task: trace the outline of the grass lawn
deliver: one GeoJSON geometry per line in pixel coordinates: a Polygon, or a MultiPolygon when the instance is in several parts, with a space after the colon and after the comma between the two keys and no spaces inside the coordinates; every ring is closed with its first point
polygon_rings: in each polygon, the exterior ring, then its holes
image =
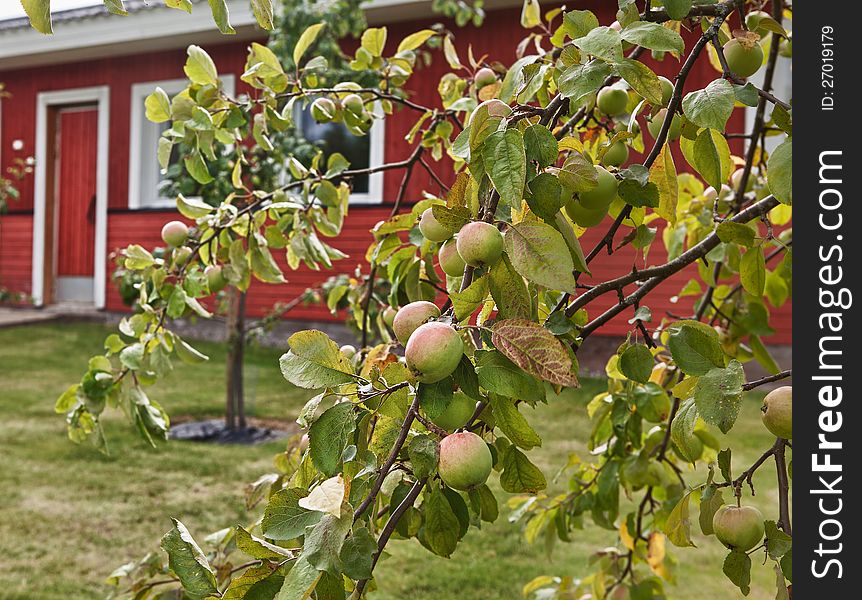
{"type": "MultiPolygon", "coordinates": [[[[255,520],[243,508],[241,488],[259,474],[271,470],[271,458],[282,444],[241,447],[172,442],[153,450],[142,443],[118,414],[105,420],[112,456],[104,457],[88,446],[76,446],[66,439],[62,418],[53,413],[53,402],[61,391],[79,378],[90,355],[99,352],[107,329],[91,324],[51,324],[0,330],[0,488],[0,599],[69,599],[104,597],[109,589],[102,582],[114,567],[157,548],[160,536],[170,527],[169,517],[180,517],[199,539],[214,529],[255,520]]],[[[416,540],[392,542],[391,555],[378,568],[380,590],[372,596],[379,600],[433,600],[459,597],[474,600],[521,597],[521,586],[539,574],[574,575],[585,573],[590,551],[615,543],[614,533],[591,527],[572,535],[572,544],[558,544],[550,558],[541,546],[527,546],[517,525],[508,524],[505,506],[497,523],[469,532],[451,560],[437,558],[421,548],[416,540]]],[[[548,474],[555,472],[570,451],[584,451],[589,428],[583,406],[602,384],[588,380],[581,391],[569,393],[527,416],[545,440],[543,446],[530,454],[548,474]]],[[[172,415],[215,416],[221,415],[224,352],[217,344],[195,344],[212,357],[210,363],[192,367],[182,365],[165,381],[150,392],[172,415]]],[[[291,388],[281,377],[277,365],[278,351],[255,349],[249,352],[247,367],[250,415],[269,418],[294,418],[309,393],[291,388]]],[[[696,537],[699,549],[670,550],[679,561],[676,586],[670,588],[672,598],[741,598],[720,571],[724,552],[716,540],[696,537]]],[[[736,472],[748,466],[772,441],[758,419],[759,397],[753,395],[744,404],[740,419],[726,442],[734,446],[736,472]]],[[[774,470],[766,466],[754,477],[758,496],[751,501],[769,518],[777,518],[774,470]]],[[[751,599],[774,598],[774,573],[755,558],[751,599]]],[[[701,466],[697,481],[703,481],[705,468],[701,466]]]]}

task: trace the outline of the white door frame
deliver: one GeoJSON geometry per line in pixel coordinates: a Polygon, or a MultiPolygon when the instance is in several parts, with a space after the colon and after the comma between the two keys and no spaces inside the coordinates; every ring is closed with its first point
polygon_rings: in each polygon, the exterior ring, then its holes
{"type": "Polygon", "coordinates": [[[48,164],[49,108],[66,105],[92,102],[97,105],[98,117],[94,260],[94,303],[96,308],[105,308],[108,185],[109,133],[110,92],[108,86],[100,86],[56,91],[42,92],[37,95],[34,215],[32,257],[32,297],[37,306],[44,305],[44,279],[46,207],[48,170],[56,167],[48,164]]]}

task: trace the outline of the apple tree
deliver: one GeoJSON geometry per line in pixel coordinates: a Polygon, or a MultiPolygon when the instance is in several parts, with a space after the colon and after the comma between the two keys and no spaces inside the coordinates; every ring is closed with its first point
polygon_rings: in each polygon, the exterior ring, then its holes
{"type": "Polygon", "coordinates": [[[275,284],[284,278],[272,252],[283,251],[290,267],[333,261],[353,179],[378,171],[398,171],[402,178],[390,217],[373,227],[367,272],[327,289],[329,307],[349,305],[348,316],[361,332],[360,349],[342,348],[318,330],[291,335],[279,365],[286,381],[310,393],[297,421],[306,432],[276,458],[277,472],[263,475],[248,487],[248,506],[264,505],[262,518],[216,532],[199,543],[178,519],[160,543],[164,552],[121,566],[111,577],[129,597],[149,597],[175,588],[194,598],[358,599],[374,589],[374,568],[391,540],[414,538],[432,554],[456,556],[460,539],[501,512],[497,481],[529,541],[564,542],[587,519],[608,532],[610,547],[598,551],[587,572],[526,581],[525,594],[546,598],[663,598],[672,573],[669,547],[691,548],[693,525],[729,549],[721,570],[746,595],[752,568],[774,568],[779,599],[788,597],[792,549],[788,468],[792,416],[790,388],[773,390],[764,402],[764,426],[777,437],[754,464],[743,468],[732,462],[733,429],[745,391],[791,376],[777,365],[760,338],[770,334],[769,307],[781,306],[791,293],[791,105],[771,92],[778,56],[787,50],[783,3],[712,2],[619,3],[616,22],[603,24],[590,10],[542,9],[535,0],[526,0],[520,20],[528,35],[509,67],[458,50],[454,34],[444,28],[422,29],[401,40],[389,40],[386,27],[365,29],[349,64],[357,76],[326,81],[327,63],[313,52],[322,26],[314,23],[296,39],[289,68],[266,46],[252,44],[243,77],[255,94],[234,98],[223,92],[217,70],[203,49],[192,45],[185,68],[190,85],[173,99],[157,89],[146,101],[151,119],[172,122],[159,145],[163,159],[178,142],[190,148],[184,166],[197,180],[207,180],[215,140],[234,147],[233,190],[215,207],[179,196],[176,205],[195,227],[164,236],[173,249],[161,260],[135,244],[123,250],[126,268],[141,274],[140,313],[124,320],[82,377],[56,403],[73,439],[105,441],[98,417],[108,407],[122,407],[146,438],[165,437],[168,414],[145,393],[177,359],[195,361],[205,358],[170,328],[171,319],[190,310],[207,317],[205,269],[219,265],[228,284],[244,291],[252,277],[275,284]],[[308,109],[319,122],[339,122],[357,136],[398,110],[416,116],[401,158],[372,168],[352,168],[341,155],[287,158],[289,178],[272,190],[249,184],[248,133],[264,149],[272,132],[289,127],[296,109],[308,109]],[[562,390],[579,386],[578,355],[589,351],[590,338],[614,319],[629,319],[630,333],[606,366],[607,386],[586,407],[591,424],[588,455],[568,457],[561,471],[568,479],[563,490],[550,491],[549,478],[529,457],[543,442],[520,408],[555,401],[562,390]],[[408,92],[429,48],[439,48],[450,69],[438,84],[439,100],[427,106],[408,92]],[[689,315],[656,315],[649,309],[650,294],[678,272],[690,278],[678,295],[695,299],[689,315]],[[749,504],[754,471],[774,462],[778,485],[777,506],[766,515],[749,504]],[[630,245],[640,258],[625,275],[608,275],[601,257],[630,245]],[[693,68],[712,63],[717,77],[702,89],[684,90],[693,68]],[[412,175],[427,171],[437,186],[420,198],[407,197],[412,175]],[[726,131],[731,116],[748,105],[756,113],[748,131],[726,131]],[[643,58],[649,55],[673,66],[673,77],[660,78],[643,58]],[[757,360],[771,375],[748,382],[742,365],[757,360]],[[585,231],[603,232],[596,247],[582,247],[585,231]],[[648,263],[647,252],[658,243],[666,250],[657,264],[648,263]],[[747,141],[742,157],[733,155],[728,138],[747,141]],[[763,72],[759,88],[745,78],[763,72]]]}

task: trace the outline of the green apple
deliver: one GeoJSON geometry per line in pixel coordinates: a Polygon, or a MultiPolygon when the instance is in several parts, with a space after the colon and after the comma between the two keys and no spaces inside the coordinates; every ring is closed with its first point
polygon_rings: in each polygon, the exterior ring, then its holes
{"type": "Polygon", "coordinates": [[[187,241],[189,232],[188,226],[180,221],[174,220],[165,224],[161,231],[162,240],[167,244],[175,248],[181,246],[187,241]]]}
{"type": "Polygon", "coordinates": [[[466,264],[476,267],[484,265],[490,266],[496,263],[502,255],[504,247],[503,237],[499,230],[492,224],[481,221],[473,221],[463,226],[456,239],[457,252],[466,264]]]}
{"type": "Polygon", "coordinates": [[[435,318],[440,316],[440,310],[434,303],[426,301],[416,301],[408,304],[399,309],[396,314],[393,321],[392,328],[397,338],[402,344],[406,344],[413,332],[421,325],[425,323],[430,319],[435,318]]]}
{"type": "Polygon", "coordinates": [[[464,350],[463,342],[458,332],[451,326],[438,321],[433,321],[419,326],[408,339],[405,349],[405,356],[407,365],[421,383],[434,383],[444,379],[454,372],[461,360],[464,350]]]}
{"type": "Polygon", "coordinates": [[[740,77],[746,78],[752,76],[761,68],[764,56],[763,51],[760,45],[756,43],[750,44],[746,46],[737,39],[733,38],[724,45],[723,50],[728,66],[733,73],[740,77]]]}
{"type": "Polygon", "coordinates": [[[439,264],[444,273],[452,277],[459,277],[463,275],[466,264],[457,251],[456,243],[456,238],[451,238],[442,244],[438,254],[439,264]]]}
{"type": "Polygon", "coordinates": [[[482,438],[471,432],[462,432],[449,435],[442,439],[439,446],[438,472],[442,480],[451,488],[462,491],[468,491],[485,483],[490,475],[493,465],[493,459],[486,443],[482,438]]]}
{"type": "Polygon", "coordinates": [[[713,528],[717,538],[728,548],[742,552],[746,552],[756,546],[763,538],[765,530],[763,514],[756,508],[749,506],[736,506],[726,505],[718,509],[713,518],[713,528]]]}
{"type": "Polygon", "coordinates": [[[621,141],[617,141],[610,146],[606,151],[601,160],[602,164],[607,166],[618,167],[627,161],[629,156],[629,150],[627,145],[621,141]]]}
{"type": "Polygon", "coordinates": [[[628,102],[628,94],[624,89],[617,87],[605,87],[598,92],[597,97],[597,105],[600,111],[605,114],[612,117],[626,113],[628,102]]]}
{"type": "Polygon", "coordinates": [[[424,237],[430,241],[435,242],[442,242],[451,238],[454,232],[442,224],[434,217],[432,208],[428,208],[422,214],[419,221],[419,228],[424,237]]]}
{"type": "Polygon", "coordinates": [[[579,194],[579,201],[584,208],[591,210],[604,210],[606,213],[608,207],[616,196],[618,184],[615,176],[601,166],[596,166],[598,181],[597,186],[591,190],[579,194]]]}
{"type": "Polygon", "coordinates": [[[762,415],[762,420],[766,428],[772,433],[778,437],[789,440],[792,439],[792,386],[782,386],[768,393],[764,399],[761,409],[762,415]]]}

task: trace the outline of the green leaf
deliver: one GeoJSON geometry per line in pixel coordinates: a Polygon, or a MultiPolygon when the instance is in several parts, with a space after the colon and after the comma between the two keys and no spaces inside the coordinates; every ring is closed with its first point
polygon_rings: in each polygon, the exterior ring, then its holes
{"type": "Polygon", "coordinates": [[[345,541],[340,552],[340,558],[344,574],[348,577],[357,581],[364,579],[370,579],[372,575],[373,561],[374,555],[377,551],[377,542],[371,533],[364,527],[357,527],[345,541]]]}
{"type": "Polygon", "coordinates": [[[504,237],[507,254],[515,270],[529,281],[552,290],[560,290],[574,293],[576,284],[573,273],[574,265],[569,249],[562,235],[550,225],[537,221],[523,221],[509,227],[504,237]]]}
{"type": "Polygon", "coordinates": [[[750,591],[750,578],[751,560],[749,556],[744,552],[733,550],[727,556],[723,564],[723,572],[741,591],[746,596],[750,591]]]}
{"type": "Polygon", "coordinates": [[[483,276],[474,280],[467,288],[462,291],[454,291],[450,293],[456,319],[461,322],[466,319],[486,301],[489,291],[489,286],[488,277],[483,276]]]}
{"type": "Polygon", "coordinates": [[[674,419],[671,424],[671,439],[683,455],[689,462],[693,462],[699,455],[702,448],[700,441],[694,433],[694,429],[698,418],[697,407],[694,399],[687,399],[680,407],[674,419]]]}
{"type": "Polygon", "coordinates": [[[165,6],[182,10],[190,14],[192,10],[192,0],[164,0],[165,6]]]}
{"type": "Polygon", "coordinates": [[[272,0],[251,0],[251,7],[256,20],[260,27],[265,30],[270,31],[274,30],[274,14],[272,0]]]}
{"type": "Polygon", "coordinates": [[[594,60],[584,64],[577,64],[567,68],[560,76],[558,85],[561,95],[566,98],[571,98],[575,103],[584,96],[597,91],[604,81],[612,72],[611,66],[604,61],[594,60]]]}
{"type": "Polygon", "coordinates": [[[771,559],[778,560],[792,550],[792,537],[780,529],[779,529],[775,521],[768,520],[764,522],[765,528],[765,534],[767,551],[771,559]]]}
{"type": "Polygon", "coordinates": [[[141,270],[151,266],[156,262],[152,254],[141,246],[134,244],[127,247],[123,252],[125,258],[124,262],[126,269],[137,270],[141,270]]]}
{"type": "Polygon", "coordinates": [[[592,162],[580,152],[572,152],[565,161],[558,175],[562,185],[574,193],[580,193],[589,191],[595,188],[598,183],[598,174],[596,169],[592,162]]]}
{"type": "Polygon", "coordinates": [[[524,0],[520,21],[523,28],[528,29],[536,27],[541,24],[541,9],[538,0],[524,0]]]}
{"type": "Polygon", "coordinates": [[[720,223],[716,229],[716,233],[718,237],[722,242],[731,243],[735,243],[744,246],[749,247],[753,246],[755,238],[755,231],[750,227],[744,224],[727,220],[720,223]]]}
{"type": "Polygon", "coordinates": [[[145,353],[145,348],[143,344],[139,343],[135,343],[123,349],[120,353],[119,358],[122,365],[128,369],[137,370],[141,369],[145,353]]]}
{"type": "Polygon", "coordinates": [[[431,476],[436,470],[438,458],[438,443],[426,435],[418,435],[410,441],[408,448],[408,453],[413,469],[414,475],[418,478],[423,478],[431,476]]]}
{"type": "Polygon", "coordinates": [[[287,340],[291,351],[281,356],[280,365],[283,377],[295,385],[308,389],[337,386],[353,381],[353,368],[348,358],[340,351],[338,346],[325,333],[315,330],[306,330],[294,334],[287,340]]]}
{"type": "Polygon", "coordinates": [[[732,448],[726,448],[726,449],[719,451],[717,457],[717,462],[721,473],[725,481],[729,483],[732,479],[731,463],[732,461],[732,448]]]}
{"type": "Polygon", "coordinates": [[[744,85],[738,85],[734,84],[733,87],[736,101],[751,107],[757,107],[759,100],[759,95],[756,87],[751,83],[749,82],[744,85]]]}
{"type": "Polygon", "coordinates": [[[732,165],[730,150],[726,140],[720,132],[710,129],[703,129],[693,142],[683,137],[681,141],[680,146],[687,161],[706,181],[716,189],[720,189],[722,183],[728,179],[732,165]]]}
{"type": "Polygon", "coordinates": [[[221,600],[251,600],[255,598],[273,598],[283,584],[284,577],[273,570],[269,562],[249,567],[231,580],[223,595],[221,600]]]}
{"type": "Polygon", "coordinates": [[[218,594],[215,572],[209,564],[206,557],[183,523],[176,519],[172,519],[173,527],[161,540],[161,547],[168,555],[168,562],[170,570],[179,580],[183,588],[190,596],[202,598],[211,595],[218,594]]]}
{"type": "Polygon", "coordinates": [[[343,402],[328,409],[314,422],[309,430],[309,451],[315,467],[328,477],[337,474],[341,468],[342,454],[356,427],[352,404],[348,402],[343,402]]]}
{"type": "Polygon", "coordinates": [[[765,258],[760,247],[754,247],[748,249],[743,255],[740,260],[739,266],[740,272],[740,281],[744,289],[751,294],[758,297],[763,295],[766,281],[766,275],[765,258]]]}
{"type": "Polygon", "coordinates": [[[770,192],[781,202],[788,205],[792,205],[792,138],[788,138],[772,152],[767,163],[767,179],[770,192]]]}
{"type": "Polygon", "coordinates": [[[213,212],[214,208],[202,200],[197,198],[187,198],[181,194],[179,194],[176,201],[178,211],[184,216],[190,219],[195,219],[206,216],[213,212]]]}
{"type": "Polygon", "coordinates": [[[547,487],[547,482],[541,470],[532,463],[527,456],[514,446],[510,446],[502,459],[502,472],[500,476],[500,483],[503,490],[512,493],[537,493],[547,487]]]}
{"type": "Polygon", "coordinates": [[[759,336],[752,334],[749,337],[749,343],[751,347],[752,353],[755,359],[768,373],[773,374],[780,373],[781,369],[769,352],[761,340],[759,336]]]}
{"type": "Polygon", "coordinates": [[[209,360],[209,357],[201,353],[186,342],[175,335],[175,340],[174,347],[178,356],[183,363],[190,364],[199,364],[209,360]]]}
{"type": "Polygon", "coordinates": [[[633,164],[619,172],[621,179],[617,191],[620,198],[630,205],[636,207],[642,207],[647,206],[655,208],[659,206],[660,200],[659,187],[650,180],[650,172],[644,165],[633,164]]]}
{"type": "Polygon", "coordinates": [[[635,21],[625,26],[620,33],[623,40],[652,50],[663,52],[671,52],[682,54],[684,50],[684,42],[681,36],[675,31],[656,23],[644,21],[635,21]]]}
{"type": "Polygon", "coordinates": [[[670,144],[665,144],[650,169],[649,180],[657,187],[659,194],[659,202],[654,211],[672,225],[676,223],[676,215],[678,202],[679,188],[678,179],[670,144]]]}
{"type": "Polygon", "coordinates": [[[301,555],[294,563],[285,579],[283,584],[275,600],[308,600],[313,592],[323,573],[319,571],[308,561],[304,555],[301,555]]]}
{"type": "Polygon", "coordinates": [[[680,20],[687,16],[691,9],[693,4],[692,0],[664,0],[664,5],[669,17],[674,20],[680,20]]]}
{"type": "Polygon", "coordinates": [[[490,398],[496,425],[515,445],[526,450],[541,446],[542,440],[519,411],[513,399],[491,393],[490,398]]]}
{"type": "Polygon", "coordinates": [[[620,358],[619,366],[622,373],[629,379],[642,383],[648,383],[654,363],[654,359],[652,354],[647,346],[642,344],[637,344],[628,347],[623,353],[620,358]]]}
{"type": "Polygon", "coordinates": [[[546,126],[539,124],[528,126],[524,131],[523,137],[526,154],[528,160],[537,162],[540,168],[548,167],[556,162],[558,155],[558,143],[552,132],[546,126]]]}
{"type": "Polygon", "coordinates": [[[694,397],[700,416],[708,423],[717,426],[723,433],[727,433],[733,426],[736,420],[742,400],[743,385],[745,380],[744,372],[741,364],[737,360],[732,360],[726,368],[715,368],[699,378],[694,389],[694,397]]]}
{"type": "Polygon", "coordinates": [[[303,31],[298,40],[296,45],[293,50],[292,56],[294,64],[298,66],[304,54],[314,42],[326,23],[319,23],[310,26],[303,31]]]}
{"type": "Polygon", "coordinates": [[[361,46],[370,53],[374,57],[378,57],[382,56],[387,37],[387,30],[384,26],[379,28],[369,28],[361,35],[361,46]]]}
{"type": "Polygon", "coordinates": [[[486,350],[476,350],[476,369],[479,385],[488,391],[505,396],[524,400],[532,403],[544,399],[544,388],[535,378],[527,374],[498,351],[486,350]]]}
{"type": "Polygon", "coordinates": [[[598,19],[594,13],[588,10],[570,10],[565,12],[562,27],[565,33],[571,39],[577,39],[585,36],[592,30],[600,26],[598,19]]]}
{"type": "Polygon", "coordinates": [[[446,411],[452,401],[453,393],[452,378],[446,378],[438,382],[430,384],[428,383],[419,383],[417,390],[420,406],[427,416],[432,420],[436,419],[446,411]]]}
{"type": "Polygon", "coordinates": [[[188,78],[194,83],[200,85],[218,85],[218,74],[215,64],[209,55],[201,48],[195,45],[191,45],[187,50],[188,57],[184,67],[184,71],[188,78]]]}
{"type": "MultiPolygon", "coordinates": [[[[444,227],[454,232],[458,231],[473,219],[469,209],[465,207],[449,207],[440,204],[436,204],[431,207],[435,219],[444,227]]],[[[410,227],[416,219],[411,218],[410,227]]]]}
{"type": "Polygon", "coordinates": [[[291,540],[304,535],[306,527],[316,524],[324,513],[305,509],[299,506],[298,501],[306,495],[306,490],[298,488],[280,490],[271,496],[265,510],[261,525],[262,531],[266,537],[275,540],[291,540]]]}
{"type": "Polygon", "coordinates": [[[495,347],[514,363],[533,376],[561,386],[579,386],[578,381],[572,370],[573,364],[571,356],[558,339],[548,330],[535,322],[523,319],[509,319],[497,321],[493,326],[491,342],[495,347]]]}
{"type": "Polygon", "coordinates": [[[610,62],[618,62],[623,59],[622,50],[622,40],[620,34],[616,31],[608,27],[602,26],[591,30],[586,36],[576,39],[572,42],[583,52],[589,54],[597,58],[610,62]]]}
{"type": "Polygon", "coordinates": [[[491,268],[487,277],[491,295],[496,305],[499,318],[521,318],[530,319],[532,312],[531,299],[523,278],[514,268],[505,253],[501,260],[497,261],[491,268]]]}
{"type": "Polygon", "coordinates": [[[724,355],[721,349],[716,332],[707,326],[695,325],[692,321],[675,322],[669,329],[668,347],[677,365],[686,375],[703,375],[715,367],[724,367],[724,355]]]}
{"type": "Polygon", "coordinates": [[[526,181],[526,156],[523,135],[516,129],[508,129],[503,132],[495,132],[487,138],[482,148],[484,167],[500,196],[502,201],[511,206],[519,206],[524,194],[524,189],[526,181]]]}
{"type": "Polygon", "coordinates": [[[427,494],[423,503],[424,521],[422,535],[425,543],[431,551],[440,556],[449,557],[454,551],[459,540],[460,523],[451,506],[442,491],[438,488],[434,488],[427,494]]]}
{"type": "Polygon", "coordinates": [[[415,50],[421,46],[430,38],[435,35],[435,31],[428,29],[423,29],[407,36],[401,42],[396,50],[396,54],[400,54],[402,52],[415,50]]]}
{"type": "Polygon", "coordinates": [[[545,221],[549,223],[553,223],[557,214],[563,206],[564,202],[562,194],[562,187],[558,178],[549,173],[541,173],[531,180],[528,187],[530,192],[526,199],[531,210],[545,221]]]}
{"type": "Polygon", "coordinates": [[[719,132],[724,132],[728,120],[733,110],[735,98],[735,94],[732,85],[726,79],[720,78],[708,84],[706,88],[686,94],[682,102],[683,112],[690,121],[701,127],[713,129],[719,132]]]}
{"type": "Polygon", "coordinates": [[[306,531],[303,547],[303,556],[317,569],[331,574],[340,576],[341,565],[339,556],[343,545],[353,523],[353,510],[345,510],[343,516],[337,517],[331,514],[325,514],[318,523],[306,531]]]}
{"type": "Polygon", "coordinates": [[[642,62],[632,59],[623,59],[615,64],[615,68],[622,78],[639,94],[652,104],[658,106],[662,104],[662,86],[656,74],[642,62]]]}
{"type": "Polygon", "coordinates": [[[32,27],[43,34],[53,34],[51,19],[50,8],[50,0],[20,0],[22,6],[30,21],[32,27]]]}
{"type": "Polygon", "coordinates": [[[171,116],[171,110],[170,99],[165,91],[161,87],[157,87],[154,92],[147,96],[145,100],[146,117],[150,121],[156,123],[161,123],[170,120],[171,116]]]}
{"type": "Polygon", "coordinates": [[[229,11],[227,5],[227,0],[208,0],[214,21],[222,34],[235,34],[236,32],[229,22],[229,11]]]}
{"type": "Polygon", "coordinates": [[[292,557],[291,551],[287,549],[270,543],[265,540],[254,536],[242,526],[235,527],[235,541],[238,549],[244,553],[256,559],[274,559],[279,561],[283,560],[287,557],[292,557]]]}
{"type": "Polygon", "coordinates": [[[200,151],[195,149],[184,158],[184,163],[186,170],[193,179],[202,185],[206,185],[215,180],[210,173],[200,151]]]}
{"type": "Polygon", "coordinates": [[[687,492],[681,499],[673,509],[668,517],[664,527],[664,531],[667,536],[668,540],[678,547],[694,547],[695,545],[691,539],[691,531],[689,504],[690,504],[691,492],[687,492]]]}
{"type": "Polygon", "coordinates": [[[714,533],[713,526],[714,514],[725,504],[721,490],[713,485],[708,485],[702,493],[700,504],[699,522],[701,530],[704,535],[711,535],[714,533]]]}

